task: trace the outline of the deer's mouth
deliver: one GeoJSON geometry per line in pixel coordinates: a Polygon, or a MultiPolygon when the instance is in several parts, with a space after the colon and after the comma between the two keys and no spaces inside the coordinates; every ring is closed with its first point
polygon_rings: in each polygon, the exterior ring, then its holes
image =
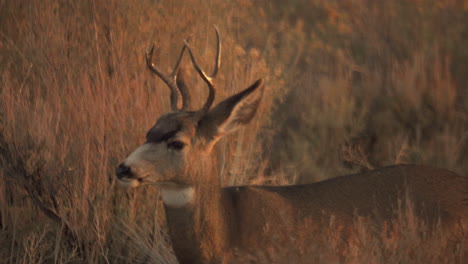
{"type": "Polygon", "coordinates": [[[143,184],[143,179],[135,178],[118,178],[119,184],[125,187],[127,187],[134,188],[139,186],[143,184]]]}
{"type": "Polygon", "coordinates": [[[123,185],[124,186],[132,187],[136,187],[145,184],[151,183],[149,179],[151,175],[148,173],[143,173],[143,174],[139,172],[133,168],[122,163],[116,169],[116,176],[119,181],[119,183],[123,185]]]}

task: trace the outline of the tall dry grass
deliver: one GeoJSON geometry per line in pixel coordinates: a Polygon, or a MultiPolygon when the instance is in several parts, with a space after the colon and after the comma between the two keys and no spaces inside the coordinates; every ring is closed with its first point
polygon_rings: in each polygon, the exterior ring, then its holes
{"type": "MultiPolygon", "coordinates": [[[[183,44],[183,39],[193,34],[192,44],[203,64],[210,67],[214,57],[214,23],[221,29],[224,50],[222,68],[216,83],[220,87],[217,98],[223,98],[246,87],[256,78],[268,76],[270,71],[263,57],[265,53],[265,39],[250,40],[249,33],[239,30],[245,25],[261,19],[248,12],[239,13],[235,11],[253,5],[248,1],[207,3],[203,1],[175,1],[160,3],[145,1],[72,2],[71,1],[1,2],[1,63],[2,67],[0,116],[1,120],[0,146],[2,161],[1,178],[1,243],[0,258],[7,263],[29,263],[40,262],[131,263],[149,261],[173,263],[167,238],[160,226],[164,221],[156,189],[129,191],[115,187],[114,168],[130,151],[142,141],[147,129],[152,126],[158,116],[169,109],[169,94],[163,83],[148,72],[143,61],[144,52],[152,42],[156,43],[156,62],[168,72],[183,44]]],[[[269,112],[275,96],[282,93],[283,86],[274,82],[282,76],[273,74],[261,112],[262,116],[253,126],[222,144],[223,173],[228,174],[227,180],[234,181],[237,175],[248,175],[245,171],[254,172],[262,144],[253,137],[268,120],[269,112]]],[[[194,87],[192,95],[200,105],[207,93],[203,84],[192,70],[189,81],[194,87]]]]}
{"type": "MultiPolygon", "coordinates": [[[[175,263],[164,227],[164,217],[156,188],[124,190],[115,185],[114,168],[143,138],[158,116],[169,109],[169,94],[165,86],[145,69],[143,53],[151,43],[156,42],[156,63],[169,72],[185,38],[193,34],[191,43],[204,67],[211,67],[214,54],[214,23],[221,29],[223,46],[223,61],[217,83],[219,100],[235,93],[260,77],[267,77],[266,95],[254,124],[221,142],[218,149],[220,173],[224,186],[252,182],[274,182],[311,181],[335,176],[362,168],[397,163],[424,163],[452,169],[466,176],[468,169],[466,70],[467,5],[462,1],[323,1],[198,1],[77,1],[46,0],[42,1],[4,1],[0,3],[0,158],[0,260],[5,263],[175,263]]],[[[367,235],[364,223],[356,225],[362,236],[358,247],[347,246],[351,253],[337,258],[341,262],[412,262],[414,256],[426,256],[429,262],[450,263],[462,260],[463,250],[446,252],[428,249],[417,253],[400,250],[419,243],[419,237],[408,236],[388,246],[384,236],[379,234],[367,235]]],[[[331,222],[331,230],[300,256],[297,261],[327,262],[335,259],[336,249],[342,246],[331,222]]],[[[206,88],[191,70],[189,80],[195,101],[201,102],[206,97],[206,88]]],[[[265,261],[273,259],[266,250],[251,257],[265,261]]],[[[433,247],[453,249],[436,238],[433,247]]],[[[291,252],[280,252],[280,257],[292,258],[291,252]]]]}

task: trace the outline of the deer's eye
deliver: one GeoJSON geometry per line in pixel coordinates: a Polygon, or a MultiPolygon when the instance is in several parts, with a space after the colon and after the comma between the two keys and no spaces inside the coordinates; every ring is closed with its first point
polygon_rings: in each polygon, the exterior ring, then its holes
{"type": "Polygon", "coordinates": [[[172,142],[168,142],[168,148],[176,150],[182,150],[185,145],[186,144],[180,141],[170,141],[172,142]]]}

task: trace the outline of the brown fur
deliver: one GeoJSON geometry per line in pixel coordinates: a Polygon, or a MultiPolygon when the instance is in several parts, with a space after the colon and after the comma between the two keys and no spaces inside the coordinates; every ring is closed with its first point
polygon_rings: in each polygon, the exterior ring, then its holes
{"type": "MultiPolygon", "coordinates": [[[[308,231],[314,231],[333,217],[340,226],[352,226],[356,215],[369,218],[379,226],[397,219],[401,210],[399,201],[408,198],[412,201],[418,219],[433,226],[440,222],[445,229],[452,230],[460,223],[464,223],[463,230],[468,230],[466,225],[468,217],[468,179],[444,170],[421,166],[406,165],[388,167],[366,173],[345,176],[313,184],[289,186],[245,186],[221,188],[217,178],[201,177],[200,182],[195,185],[197,198],[195,203],[183,208],[166,208],[168,224],[175,253],[181,263],[220,263],[223,257],[229,258],[236,252],[253,252],[270,248],[275,245],[276,239],[300,234],[304,225],[315,225],[308,231]]],[[[206,170],[203,175],[218,175],[206,170]]],[[[314,238],[314,233],[310,232],[310,240],[314,238]]],[[[289,245],[296,248],[302,245],[289,245]]]]}

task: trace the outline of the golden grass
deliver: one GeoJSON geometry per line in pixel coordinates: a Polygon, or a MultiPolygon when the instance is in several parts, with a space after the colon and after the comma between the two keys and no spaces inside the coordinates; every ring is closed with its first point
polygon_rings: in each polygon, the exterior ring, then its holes
{"type": "MultiPolygon", "coordinates": [[[[356,170],[355,164],[368,167],[399,162],[426,163],[468,174],[466,63],[465,40],[467,7],[455,1],[417,1],[401,0],[385,5],[373,4],[369,1],[294,1],[285,5],[282,1],[253,2],[249,0],[227,1],[75,1],[48,0],[44,1],[5,1],[0,4],[0,175],[0,258],[2,263],[174,263],[164,225],[164,218],[156,189],[146,188],[128,191],[115,186],[114,168],[143,138],[158,116],[169,109],[168,90],[144,68],[143,53],[152,42],[156,44],[156,63],[169,72],[186,36],[194,34],[191,43],[205,68],[211,66],[214,50],[214,23],[220,28],[223,45],[222,66],[217,82],[219,100],[244,88],[259,77],[267,77],[266,95],[254,124],[219,143],[219,171],[225,186],[251,182],[282,182],[309,181],[327,178],[356,170]],[[289,88],[292,92],[283,98],[289,88]]],[[[389,242],[378,233],[368,237],[365,224],[355,227],[364,233],[356,247],[349,247],[350,254],[337,260],[343,262],[412,262],[453,263],[461,260],[467,251],[441,252],[432,248],[446,248],[442,239],[433,239],[426,250],[418,252],[419,237],[399,238],[398,242],[389,242]]],[[[336,255],[338,231],[331,227],[330,231],[317,239],[317,244],[304,251],[297,261],[326,263],[336,255]]],[[[206,95],[206,88],[191,70],[189,76],[194,101],[202,102],[206,95]]],[[[268,258],[268,252],[259,252],[257,258],[268,258]]],[[[293,257],[289,252],[279,252],[280,257],[293,257]]]]}

